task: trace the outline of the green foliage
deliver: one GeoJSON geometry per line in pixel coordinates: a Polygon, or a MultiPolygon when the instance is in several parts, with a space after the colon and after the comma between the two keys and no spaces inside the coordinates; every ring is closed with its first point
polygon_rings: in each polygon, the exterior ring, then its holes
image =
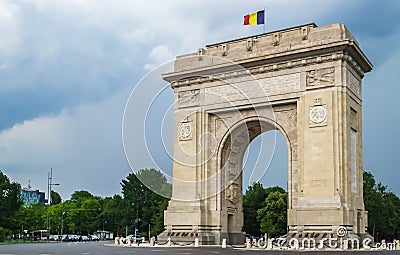
{"type": "Polygon", "coordinates": [[[260,236],[261,234],[259,224],[257,220],[257,211],[263,207],[266,199],[267,195],[263,186],[259,183],[255,183],[247,189],[243,197],[243,205],[244,221],[244,225],[243,229],[245,232],[254,236],[260,236]]]}
{"type": "Polygon", "coordinates": [[[41,204],[32,204],[34,205],[25,206],[21,207],[14,217],[14,218],[18,223],[19,226],[18,229],[26,229],[30,231],[32,231],[42,229],[46,229],[47,227],[47,205],[41,204]]]}
{"type": "Polygon", "coordinates": [[[171,185],[167,183],[167,179],[161,172],[154,169],[143,169],[134,174],[129,174],[126,179],[122,181],[122,192],[124,196],[124,202],[126,207],[123,224],[127,226],[130,233],[134,233],[135,226],[141,231],[147,231],[149,223],[152,227],[154,236],[164,230],[163,219],[163,212],[166,208],[169,199],[159,194],[170,195],[171,193],[171,185]]]}
{"type": "Polygon", "coordinates": [[[38,204],[26,206],[21,206],[22,202],[19,198],[20,186],[15,183],[10,183],[7,177],[0,172],[0,188],[3,195],[0,199],[0,239],[10,234],[21,233],[23,229],[31,232],[36,230],[49,228],[51,234],[63,233],[78,234],[92,234],[96,231],[101,230],[109,231],[117,235],[124,235],[126,226],[131,234],[136,226],[140,232],[147,234],[149,223],[151,227],[151,235],[155,236],[164,230],[164,211],[167,207],[172,188],[163,174],[159,171],[152,169],[142,169],[138,173],[129,175],[122,182],[123,197],[119,195],[103,198],[93,196],[90,192],[83,190],[75,191],[69,200],[62,202],[58,193],[52,191],[52,205],[38,204]]]}
{"type": "Polygon", "coordinates": [[[363,185],[364,197],[364,202],[365,208],[368,212],[368,232],[373,235],[376,241],[379,241],[383,239],[392,240],[400,237],[400,199],[393,193],[387,190],[387,187],[380,183],[376,184],[374,177],[370,172],[364,172],[363,175],[364,181],[363,185]]]}
{"type": "Polygon", "coordinates": [[[276,191],[281,192],[286,192],[281,188],[276,186],[276,187],[263,188],[263,186],[259,183],[255,183],[247,189],[243,197],[244,226],[243,229],[245,232],[254,236],[260,236],[262,233],[260,229],[260,221],[257,217],[257,213],[259,209],[265,207],[265,201],[269,194],[276,191]]]}
{"type": "Polygon", "coordinates": [[[0,226],[8,229],[12,229],[14,221],[12,219],[14,215],[19,209],[23,203],[20,197],[20,184],[15,183],[11,183],[6,175],[0,170],[0,226]]]}
{"type": "Polygon", "coordinates": [[[7,236],[9,236],[11,233],[11,231],[0,226],[0,242],[4,242],[6,240],[7,236]]]}
{"type": "Polygon", "coordinates": [[[285,191],[277,190],[270,193],[265,200],[265,206],[257,211],[257,219],[260,223],[260,229],[262,233],[268,233],[269,236],[280,236],[287,233],[287,199],[288,195],[285,191]]]}
{"type": "Polygon", "coordinates": [[[61,203],[62,201],[60,194],[55,191],[52,190],[51,193],[51,204],[54,205],[61,203]]]}
{"type": "Polygon", "coordinates": [[[85,199],[89,198],[93,198],[93,196],[90,192],[83,190],[79,190],[81,191],[76,191],[71,195],[71,199],[69,200],[76,202],[78,202],[85,199]]]}

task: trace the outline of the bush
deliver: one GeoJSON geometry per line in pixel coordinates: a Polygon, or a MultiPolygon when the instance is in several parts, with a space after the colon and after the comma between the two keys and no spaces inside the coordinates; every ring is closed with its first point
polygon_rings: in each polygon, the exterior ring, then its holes
{"type": "Polygon", "coordinates": [[[11,232],[11,231],[2,227],[0,227],[0,242],[4,242],[6,240],[7,236],[9,236],[11,232]]]}

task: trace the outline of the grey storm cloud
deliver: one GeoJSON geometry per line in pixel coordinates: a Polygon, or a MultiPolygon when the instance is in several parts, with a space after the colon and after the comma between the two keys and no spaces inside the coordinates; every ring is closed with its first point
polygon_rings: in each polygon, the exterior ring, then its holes
{"type": "MultiPolygon", "coordinates": [[[[78,0],[68,1],[40,0],[36,1],[12,0],[0,0],[0,101],[0,169],[25,187],[30,179],[34,188],[46,191],[47,173],[53,167],[55,180],[61,184],[57,189],[66,200],[74,190],[83,189],[101,196],[109,196],[120,192],[120,181],[128,175],[131,170],[125,158],[122,139],[122,121],[125,105],[132,90],[147,72],[177,55],[195,51],[205,45],[263,32],[262,27],[242,27],[243,15],[264,8],[261,2],[253,0],[191,1],[117,1],[78,0]]],[[[272,0],[266,2],[267,16],[266,32],[313,22],[319,25],[341,22],[347,25],[375,66],[373,72],[365,76],[363,92],[364,100],[363,129],[364,167],[399,195],[400,189],[393,177],[397,172],[396,151],[399,141],[397,134],[400,119],[396,95],[400,94],[396,73],[400,60],[400,38],[399,1],[356,0],[352,1],[336,0],[321,1],[313,0],[294,1],[288,0],[272,0]]],[[[277,149],[269,171],[263,180],[266,184],[286,187],[287,175],[287,149],[283,139],[278,139],[277,149]]],[[[155,163],[144,154],[143,161],[131,167],[152,167],[155,163]]],[[[146,147],[139,143],[134,153],[146,153],[146,147]]],[[[163,166],[167,168],[171,165],[166,156],[163,166]]],[[[249,164],[253,162],[250,147],[249,164]]],[[[174,99],[166,98],[165,102],[169,103],[174,99]]]]}

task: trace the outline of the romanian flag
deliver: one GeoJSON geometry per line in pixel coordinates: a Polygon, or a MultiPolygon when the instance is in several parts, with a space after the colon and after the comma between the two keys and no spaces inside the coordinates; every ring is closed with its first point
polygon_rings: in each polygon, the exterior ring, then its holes
{"type": "Polygon", "coordinates": [[[264,16],[265,14],[265,10],[261,10],[263,11],[260,11],[245,15],[244,17],[244,21],[243,25],[255,25],[264,24],[264,20],[265,20],[264,16]]]}

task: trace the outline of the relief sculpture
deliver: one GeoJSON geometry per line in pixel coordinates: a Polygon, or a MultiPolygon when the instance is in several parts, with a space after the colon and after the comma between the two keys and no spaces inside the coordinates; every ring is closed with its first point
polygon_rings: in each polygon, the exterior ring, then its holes
{"type": "Polygon", "coordinates": [[[197,88],[196,90],[184,91],[179,93],[178,96],[178,105],[179,107],[192,106],[198,105],[199,94],[199,90],[197,88]]]}
{"type": "Polygon", "coordinates": [[[323,68],[325,69],[314,70],[308,71],[306,77],[307,86],[316,86],[321,85],[330,86],[334,85],[335,78],[334,75],[334,68],[323,68]]]}
{"type": "Polygon", "coordinates": [[[230,184],[226,190],[226,199],[233,203],[237,203],[239,199],[239,185],[235,183],[230,184]]]}

